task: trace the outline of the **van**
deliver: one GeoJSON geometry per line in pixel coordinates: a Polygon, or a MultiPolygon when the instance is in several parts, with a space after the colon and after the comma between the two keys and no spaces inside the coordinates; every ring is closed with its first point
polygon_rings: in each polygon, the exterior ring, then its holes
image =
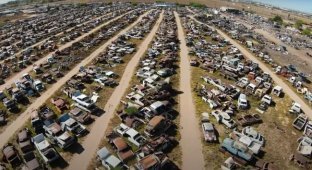
{"type": "Polygon", "coordinates": [[[238,108],[241,109],[247,109],[248,105],[247,96],[244,94],[240,94],[240,95],[238,99],[238,108]]]}
{"type": "Polygon", "coordinates": [[[261,100],[261,102],[264,102],[268,104],[269,105],[271,105],[272,101],[272,97],[268,95],[264,95],[261,100]]]}

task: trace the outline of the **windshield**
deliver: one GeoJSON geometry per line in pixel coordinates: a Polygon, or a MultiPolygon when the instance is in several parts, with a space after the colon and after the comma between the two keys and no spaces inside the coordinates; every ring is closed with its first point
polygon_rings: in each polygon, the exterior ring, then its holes
{"type": "Polygon", "coordinates": [[[161,106],[157,108],[156,107],[156,112],[159,114],[164,113],[166,110],[165,106],[161,105],[163,106],[161,106]]]}
{"type": "Polygon", "coordinates": [[[50,147],[44,155],[49,159],[51,159],[55,157],[56,155],[57,154],[53,151],[55,150],[52,150],[50,147]]]}
{"type": "Polygon", "coordinates": [[[241,100],[241,104],[246,105],[247,103],[248,102],[242,101],[241,100]]]}
{"type": "Polygon", "coordinates": [[[80,99],[83,101],[87,101],[88,99],[88,97],[85,97],[80,99]]]}
{"type": "Polygon", "coordinates": [[[14,102],[10,100],[6,102],[6,105],[9,106],[14,104],[14,102]]]}
{"type": "Polygon", "coordinates": [[[53,135],[55,136],[61,136],[63,133],[64,132],[60,130],[53,135]]]}
{"type": "Polygon", "coordinates": [[[71,128],[75,127],[75,126],[79,124],[76,122],[75,122],[71,124],[70,127],[71,128]]]}

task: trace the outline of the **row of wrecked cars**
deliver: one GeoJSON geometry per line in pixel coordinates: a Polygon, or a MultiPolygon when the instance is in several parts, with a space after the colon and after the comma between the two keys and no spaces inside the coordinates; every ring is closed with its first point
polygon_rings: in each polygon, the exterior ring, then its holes
{"type": "Polygon", "coordinates": [[[11,57],[19,51],[27,48],[46,38],[47,36],[52,37],[60,34],[64,31],[76,29],[82,26],[90,27],[87,23],[91,21],[95,18],[99,18],[93,22],[99,22],[103,14],[108,13],[122,7],[126,7],[127,4],[123,5],[117,4],[110,5],[98,4],[91,4],[93,5],[79,6],[75,6],[71,5],[67,6],[60,5],[56,8],[52,8],[47,12],[34,17],[21,20],[17,21],[13,23],[9,23],[1,28],[1,33],[0,42],[3,49],[0,54],[0,57],[3,61],[7,58],[11,57]]]}
{"type": "MultiPolygon", "coordinates": [[[[299,144],[295,152],[290,156],[290,160],[294,161],[298,166],[305,168],[311,168],[312,160],[312,142],[311,129],[312,125],[307,115],[302,112],[300,104],[293,101],[288,112],[296,116],[293,122],[293,127],[299,131],[303,131],[303,135],[297,140],[299,144]]],[[[246,47],[248,48],[266,63],[270,64],[274,70],[276,74],[283,76],[296,89],[298,93],[302,94],[304,99],[311,103],[312,99],[311,90],[308,89],[305,84],[310,82],[307,77],[304,73],[298,71],[294,65],[281,66],[275,65],[273,60],[271,59],[270,54],[266,52],[260,47],[255,46],[251,46],[246,42],[246,47]]],[[[250,82],[245,79],[240,78],[237,83],[237,86],[246,88],[253,89],[252,87],[248,87],[250,82]]],[[[272,93],[278,96],[282,96],[283,94],[282,87],[276,86],[272,89],[272,93]]],[[[221,25],[219,24],[223,23],[219,21],[214,23],[218,25],[217,26],[230,33],[234,27],[221,25]]],[[[239,32],[244,32],[245,27],[241,25],[243,27],[241,30],[239,27],[235,27],[239,32]]],[[[265,94],[260,101],[269,101],[265,94]]],[[[225,22],[229,22],[233,25],[240,25],[230,20],[224,21],[225,22]]],[[[258,109],[264,111],[264,105],[260,105],[258,109]]],[[[264,92],[268,89],[268,84],[264,84],[265,89],[264,92]]],[[[268,40],[263,39],[264,43],[268,40]]],[[[249,71],[248,78],[251,76],[249,71]]],[[[258,76],[254,79],[258,82],[257,80],[258,76]]],[[[258,89],[254,92],[256,93],[258,89]]]]}
{"type": "MultiPolygon", "coordinates": [[[[297,67],[291,64],[287,65],[277,65],[274,61],[270,55],[270,54],[265,48],[260,45],[256,45],[251,41],[247,40],[248,38],[244,37],[242,41],[247,43],[244,43],[247,48],[251,51],[265,63],[269,64],[274,70],[276,74],[283,76],[292,86],[294,86],[299,94],[302,94],[304,99],[308,101],[307,102],[311,104],[312,102],[312,91],[307,86],[310,82],[309,78],[308,77],[306,73],[300,72],[297,67]]],[[[261,35],[259,35],[241,24],[237,24],[235,21],[231,20],[226,20],[226,22],[229,22],[234,25],[239,25],[244,28],[239,29],[235,27],[236,30],[241,33],[236,36],[240,37],[235,39],[240,39],[244,32],[249,33],[247,34],[257,35],[256,41],[257,39],[259,42],[260,36],[261,38],[261,44],[268,44],[273,42],[270,42],[261,35]]],[[[228,32],[232,32],[228,29],[232,28],[232,31],[234,27],[229,27],[227,28],[221,27],[228,32]]],[[[286,48],[285,46],[284,48],[280,48],[282,49],[286,48]]],[[[287,53],[287,49],[285,49],[286,51],[287,53]]],[[[281,51],[283,50],[278,50],[281,51]]]]}
{"type": "Polygon", "coordinates": [[[102,165],[109,169],[120,168],[128,169],[130,166],[140,170],[147,169],[173,169],[175,167],[166,155],[177,143],[173,133],[175,133],[175,125],[173,122],[175,112],[172,108],[175,103],[174,99],[175,93],[169,78],[175,74],[176,63],[178,55],[178,40],[176,34],[177,27],[174,16],[172,11],[165,11],[163,20],[151,45],[144,57],[140,61],[139,67],[135,75],[137,80],[139,80],[139,84],[133,84],[129,92],[121,102],[123,104],[123,108],[115,113],[122,122],[106,135],[106,139],[109,145],[104,147],[97,151],[97,160],[101,161],[102,165]],[[131,162],[136,158],[136,164],[131,162]]]}
{"type": "MultiPolygon", "coordinates": [[[[275,72],[277,74],[284,77],[297,91],[300,94],[302,94],[304,99],[310,104],[312,103],[312,92],[309,88],[307,84],[311,83],[310,82],[308,75],[303,72],[300,72],[297,67],[291,64],[285,65],[277,65],[270,55],[275,55],[268,51],[265,47],[269,44],[275,44],[268,40],[263,36],[259,34],[240,23],[238,23],[234,20],[229,18],[223,19],[216,19],[208,22],[212,23],[228,33],[228,34],[233,36],[231,37],[242,42],[245,46],[265,63],[270,65],[275,72]],[[253,40],[257,41],[261,44],[254,43],[253,44],[253,40]]],[[[283,51],[287,52],[287,48],[282,46],[280,47],[274,47],[278,51],[284,52],[283,51]]],[[[243,17],[246,15],[244,14],[237,16],[243,17]]],[[[261,22],[266,22],[265,20],[261,22]]],[[[278,46],[277,44],[273,46],[278,46]]],[[[310,47],[305,47],[308,48],[310,47]]]]}
{"type": "Polygon", "coordinates": [[[216,31],[206,25],[200,24],[199,24],[182,12],[181,16],[186,34],[186,40],[191,56],[190,65],[194,67],[199,67],[210,73],[210,75],[201,75],[202,83],[198,83],[194,89],[203,102],[207,104],[212,111],[202,113],[201,126],[204,141],[208,143],[219,143],[219,131],[213,123],[212,119],[221,124],[227,129],[232,129],[232,132],[225,130],[229,135],[220,143],[220,151],[230,157],[221,165],[221,169],[227,170],[241,167],[247,164],[251,164],[258,169],[277,169],[273,164],[256,159],[263,153],[263,148],[265,144],[265,138],[252,126],[263,122],[260,114],[264,113],[274,102],[271,95],[282,96],[283,90],[278,86],[273,87],[273,82],[269,74],[262,71],[256,63],[245,59],[238,49],[216,33],[216,31]],[[261,113],[251,113],[248,111],[251,107],[248,98],[260,100],[257,110],[261,113]],[[224,80],[211,75],[216,74],[224,80]],[[233,84],[227,83],[234,80],[233,84]],[[205,37],[209,37],[210,41],[205,37]]]}
{"type": "MultiPolygon", "coordinates": [[[[293,122],[293,126],[296,130],[303,131],[302,136],[296,141],[299,143],[297,148],[295,152],[290,156],[290,160],[294,161],[299,167],[306,168],[311,168],[312,162],[312,122],[305,114],[301,113],[295,118],[293,122]]],[[[294,103],[292,107],[294,108],[295,106],[300,109],[300,104],[294,103]]]]}
{"type": "MultiPolygon", "coordinates": [[[[91,36],[86,37],[80,41],[67,48],[57,51],[47,58],[45,62],[39,65],[33,65],[32,72],[23,74],[21,78],[15,81],[14,85],[7,87],[5,91],[0,93],[0,97],[6,109],[1,113],[1,125],[6,125],[6,118],[9,116],[6,111],[14,113],[20,112],[19,104],[26,105],[29,103],[31,98],[40,96],[40,93],[44,93],[45,89],[49,86],[54,83],[73,67],[87,56],[91,52],[93,48],[97,47],[99,43],[106,40],[117,32],[122,29],[128,24],[134,21],[143,11],[139,10],[124,16],[102,29],[98,32],[91,36]],[[98,40],[99,42],[93,44],[94,40],[98,40]],[[125,20],[128,22],[121,22],[125,20]],[[83,44],[90,44],[87,46],[83,44]]],[[[125,43],[122,39],[118,39],[109,47],[110,49],[104,57],[99,56],[98,59],[101,58],[101,63],[105,63],[110,65],[117,64],[122,61],[122,56],[126,55],[126,53],[132,53],[135,49],[133,44],[125,43]]],[[[114,73],[107,71],[102,73],[107,76],[95,75],[96,72],[91,69],[86,69],[85,71],[91,70],[90,75],[95,76],[94,81],[102,85],[114,87],[113,86],[117,85],[115,81],[111,78],[109,76],[113,77],[114,73]]],[[[71,87],[79,89],[82,87],[81,82],[92,82],[93,78],[83,72],[76,75],[69,81],[66,83],[71,87]]],[[[84,71],[84,67],[79,70],[84,71]]]]}
{"type": "MultiPolygon", "coordinates": [[[[29,66],[33,63],[41,58],[47,56],[45,55],[50,55],[54,52],[68,50],[66,47],[66,49],[60,48],[62,50],[58,50],[58,48],[62,46],[62,43],[67,42],[73,41],[79,37],[81,37],[86,33],[90,35],[83,39],[90,39],[94,34],[89,33],[92,29],[109,20],[115,17],[133,9],[127,5],[117,5],[111,8],[100,8],[101,13],[108,14],[93,20],[89,20],[82,22],[77,23],[72,26],[67,33],[67,29],[66,31],[53,34],[41,43],[39,44],[35,44],[27,48],[22,51],[11,52],[13,56],[7,56],[1,63],[1,77],[2,83],[4,83],[4,79],[10,76],[13,72],[18,72],[29,66]]],[[[88,44],[89,48],[95,45],[100,42],[100,37],[101,39],[105,38],[105,34],[100,34],[99,38],[94,40],[91,42],[86,42],[85,46],[88,44]]],[[[73,43],[73,47],[81,44],[81,41],[79,42],[73,43]]],[[[44,62],[43,65],[49,64],[44,62]]]]}
{"type": "MultiPolygon", "coordinates": [[[[119,84],[115,79],[119,76],[108,68],[117,67],[122,61],[122,57],[135,51],[135,46],[131,43],[123,40],[123,35],[116,40],[101,54],[94,60],[95,65],[90,65],[80,68],[78,73],[72,77],[60,91],[57,96],[52,97],[46,104],[31,112],[31,117],[28,129],[22,129],[26,137],[20,140],[26,142],[22,145],[18,142],[14,142],[10,143],[3,148],[3,153],[4,157],[3,161],[7,163],[3,166],[17,168],[25,165],[29,169],[41,169],[44,167],[52,165],[57,166],[60,159],[62,159],[60,152],[71,150],[77,146],[78,139],[88,134],[87,125],[93,122],[94,116],[98,116],[104,111],[95,104],[100,96],[96,93],[105,87],[114,87],[119,84]],[[89,95],[85,93],[85,89],[91,84],[96,84],[96,88],[91,89],[95,91],[89,95]],[[32,156],[31,163],[37,162],[35,167],[27,163],[29,159],[24,156],[29,153],[32,156]],[[116,63],[115,56],[121,58],[116,63]],[[103,63],[96,62],[101,58],[103,63]],[[24,152],[24,147],[28,150],[24,152]]],[[[104,30],[111,36],[136,19],[142,12],[138,11],[127,15],[119,20],[119,22],[112,23],[111,28],[104,30]],[[127,23],[122,21],[127,19],[127,23]]],[[[30,81],[31,76],[27,74],[24,78],[30,81]]],[[[15,137],[19,140],[20,136],[15,137]]]]}
{"type": "MultiPolygon", "coordinates": [[[[4,157],[8,157],[4,161],[8,163],[13,167],[17,167],[24,165],[31,169],[40,169],[48,164],[57,164],[57,162],[61,157],[56,147],[66,151],[74,147],[78,138],[85,136],[88,132],[87,127],[94,119],[92,115],[98,115],[101,109],[96,106],[96,102],[99,97],[97,93],[93,91],[92,96],[84,94],[82,91],[88,84],[80,79],[75,78],[81,74],[83,74],[91,78],[92,82],[95,82],[96,76],[107,77],[114,80],[117,76],[113,71],[106,71],[100,68],[93,66],[86,68],[84,68],[72,78],[62,90],[63,93],[69,97],[64,98],[60,97],[51,98],[48,105],[44,105],[37,109],[31,112],[30,126],[30,130],[26,129],[20,132],[28,135],[22,139],[18,139],[25,143],[23,144],[18,143],[18,150],[13,144],[9,144],[4,149],[7,147],[12,148],[11,152],[14,151],[14,155],[6,155],[7,150],[3,150],[4,157]],[[31,154],[35,152],[39,154],[40,158],[33,156],[36,161],[39,161],[38,166],[34,167],[27,164],[26,154],[31,154]],[[23,157],[19,156],[19,150],[21,149],[23,157]],[[80,85],[74,86],[73,81],[80,85]]],[[[98,83],[99,88],[104,88],[104,85],[98,83]]]]}

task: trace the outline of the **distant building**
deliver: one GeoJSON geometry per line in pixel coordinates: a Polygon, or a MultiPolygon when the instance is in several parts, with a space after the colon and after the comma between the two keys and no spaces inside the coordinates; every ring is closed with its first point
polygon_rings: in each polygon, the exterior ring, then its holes
{"type": "Polygon", "coordinates": [[[159,7],[176,7],[176,4],[174,3],[155,3],[154,6],[159,7]]]}
{"type": "Polygon", "coordinates": [[[240,14],[242,12],[239,10],[234,8],[228,7],[220,7],[220,11],[223,12],[228,12],[236,14],[240,14]]]}

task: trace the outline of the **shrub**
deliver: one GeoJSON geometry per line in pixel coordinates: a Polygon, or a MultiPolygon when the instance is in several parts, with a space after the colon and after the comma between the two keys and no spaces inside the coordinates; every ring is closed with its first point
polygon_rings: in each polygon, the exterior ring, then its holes
{"type": "Polygon", "coordinates": [[[190,6],[198,8],[205,8],[206,6],[202,4],[193,2],[192,3],[191,1],[190,6]]]}
{"type": "Polygon", "coordinates": [[[270,20],[279,24],[280,25],[284,24],[283,23],[283,20],[281,16],[276,15],[274,18],[270,18],[270,20]]]}
{"type": "Polygon", "coordinates": [[[138,109],[135,107],[129,107],[125,109],[125,112],[130,116],[135,114],[138,113],[138,109]]]}

